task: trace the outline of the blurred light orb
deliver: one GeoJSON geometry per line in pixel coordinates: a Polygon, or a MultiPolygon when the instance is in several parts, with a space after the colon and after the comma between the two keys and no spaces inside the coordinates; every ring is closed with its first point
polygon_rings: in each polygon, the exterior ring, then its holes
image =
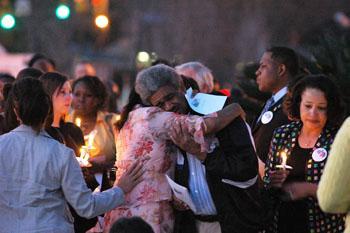
{"type": "Polygon", "coordinates": [[[109,23],[109,20],[107,16],[105,15],[98,15],[95,19],[95,23],[97,27],[102,28],[102,29],[107,27],[109,23]]]}
{"type": "Polygon", "coordinates": [[[146,63],[149,62],[150,58],[150,56],[147,52],[143,51],[139,51],[141,52],[138,52],[137,56],[137,60],[142,63],[146,63]]]}
{"type": "Polygon", "coordinates": [[[63,20],[67,19],[70,15],[70,9],[67,5],[63,4],[60,4],[56,9],[56,17],[59,19],[63,20]]]}
{"type": "Polygon", "coordinates": [[[11,14],[5,14],[1,17],[1,21],[0,23],[2,28],[7,29],[11,29],[15,26],[16,22],[16,21],[13,15],[11,14]]]}

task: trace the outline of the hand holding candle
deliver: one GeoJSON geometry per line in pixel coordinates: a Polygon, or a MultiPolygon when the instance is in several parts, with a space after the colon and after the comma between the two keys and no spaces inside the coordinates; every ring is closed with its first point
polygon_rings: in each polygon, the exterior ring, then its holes
{"type": "Polygon", "coordinates": [[[283,152],[285,151],[281,152],[282,162],[282,164],[281,164],[284,170],[286,169],[287,156],[285,152],[283,152]]]}
{"type": "Polygon", "coordinates": [[[291,166],[287,165],[287,158],[288,158],[286,153],[287,152],[284,151],[280,152],[280,156],[282,160],[281,164],[276,166],[276,168],[279,168],[284,170],[289,169],[289,170],[294,169],[291,166]]]}
{"type": "Polygon", "coordinates": [[[89,153],[88,148],[86,146],[82,146],[80,150],[80,155],[77,159],[81,167],[90,167],[92,166],[89,161],[88,162],[90,156],[89,153]]]}
{"type": "Polygon", "coordinates": [[[82,146],[80,150],[80,155],[77,159],[81,167],[90,167],[92,166],[90,162],[89,163],[89,159],[91,156],[91,152],[96,148],[93,146],[93,142],[97,132],[96,130],[92,130],[88,136],[87,134],[86,142],[87,140],[87,145],[82,146]]]}

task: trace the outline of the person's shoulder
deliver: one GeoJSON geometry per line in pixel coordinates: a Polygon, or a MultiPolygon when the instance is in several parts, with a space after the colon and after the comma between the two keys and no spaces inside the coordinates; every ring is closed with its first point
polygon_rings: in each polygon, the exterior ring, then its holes
{"type": "Polygon", "coordinates": [[[72,139],[76,140],[81,141],[82,144],[84,140],[84,136],[82,131],[80,127],[79,127],[73,123],[69,122],[64,122],[64,123],[60,125],[61,130],[65,137],[69,135],[72,139]]]}
{"type": "Polygon", "coordinates": [[[349,135],[347,132],[349,132],[350,130],[350,117],[346,118],[345,120],[342,124],[340,128],[336,130],[338,131],[339,129],[343,132],[346,132],[346,134],[349,135]]]}
{"type": "Polygon", "coordinates": [[[10,131],[10,132],[5,133],[1,135],[0,136],[0,141],[3,142],[12,138],[15,138],[16,136],[17,135],[13,134],[14,133],[10,131]]]}
{"type": "Polygon", "coordinates": [[[276,129],[278,129],[284,131],[288,131],[292,130],[296,128],[299,128],[301,125],[302,124],[298,121],[292,121],[286,124],[282,125],[276,129]]]}
{"type": "Polygon", "coordinates": [[[45,130],[46,131],[40,132],[41,133],[37,136],[40,136],[41,141],[43,141],[42,143],[46,144],[50,147],[59,147],[64,144],[59,142],[59,141],[54,138],[45,130]]]}
{"type": "Polygon", "coordinates": [[[289,123],[276,128],[274,131],[274,135],[281,135],[283,138],[283,136],[287,136],[293,131],[295,131],[299,129],[300,127],[300,122],[298,121],[293,121],[289,123]]]}
{"type": "Polygon", "coordinates": [[[48,160],[53,162],[51,163],[55,163],[58,167],[62,168],[71,162],[74,157],[75,160],[75,152],[70,148],[56,140],[52,138],[47,138],[47,142],[45,144],[48,149],[46,152],[48,156],[47,159],[48,160]]]}
{"type": "Polygon", "coordinates": [[[159,112],[163,112],[164,111],[160,108],[155,106],[147,106],[145,107],[141,107],[137,108],[134,110],[133,111],[140,113],[142,112],[147,113],[159,112]]]}
{"type": "Polygon", "coordinates": [[[55,159],[56,161],[61,159],[64,161],[69,158],[72,154],[75,154],[73,150],[53,138],[49,135],[43,135],[45,141],[42,143],[52,152],[51,154],[55,159]]]}
{"type": "Polygon", "coordinates": [[[81,132],[81,131],[80,127],[79,127],[73,123],[71,122],[64,122],[64,123],[60,125],[60,127],[62,130],[72,132],[70,131],[75,132],[81,132]]]}
{"type": "Polygon", "coordinates": [[[1,135],[0,136],[0,140],[2,143],[6,141],[11,141],[19,143],[19,142],[23,141],[22,138],[26,138],[24,137],[28,135],[26,135],[18,133],[18,130],[17,130],[19,127],[16,128],[8,132],[1,135]]]}
{"type": "Polygon", "coordinates": [[[62,126],[66,128],[79,129],[79,127],[73,123],[71,122],[64,122],[61,126],[62,128],[62,126]]]}
{"type": "Polygon", "coordinates": [[[343,122],[344,127],[350,127],[350,117],[347,117],[344,122],[344,124],[343,122]]]}
{"type": "Polygon", "coordinates": [[[157,114],[160,113],[165,112],[165,111],[158,107],[150,106],[146,106],[148,107],[140,107],[136,109],[131,112],[131,115],[136,116],[138,116],[140,118],[147,118],[152,117],[157,114]]]}

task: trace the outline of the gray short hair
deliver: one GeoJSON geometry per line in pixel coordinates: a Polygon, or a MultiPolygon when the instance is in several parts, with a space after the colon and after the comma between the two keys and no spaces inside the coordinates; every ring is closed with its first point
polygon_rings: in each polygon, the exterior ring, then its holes
{"type": "Polygon", "coordinates": [[[214,79],[211,71],[209,68],[205,66],[201,63],[196,61],[191,61],[193,62],[189,62],[176,66],[175,69],[178,74],[186,76],[191,78],[195,80],[199,86],[200,92],[206,93],[210,93],[213,91],[214,87],[214,79]]]}
{"type": "Polygon", "coordinates": [[[140,95],[142,102],[147,105],[150,105],[149,98],[160,88],[164,86],[171,86],[179,90],[181,89],[183,84],[181,78],[173,68],[162,64],[158,64],[160,65],[153,66],[143,70],[138,73],[136,79],[135,84],[135,88],[136,92],[140,95]]]}

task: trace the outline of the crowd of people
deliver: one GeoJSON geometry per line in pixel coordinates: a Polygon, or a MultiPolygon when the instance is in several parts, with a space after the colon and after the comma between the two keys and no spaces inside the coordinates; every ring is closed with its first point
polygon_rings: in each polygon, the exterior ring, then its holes
{"type": "Polygon", "coordinates": [[[107,107],[108,97],[106,85],[97,76],[92,64],[84,62],[78,65],[73,80],[58,71],[54,61],[42,55],[35,55],[29,63],[29,67],[19,71],[15,78],[7,74],[0,75],[0,213],[1,232],[84,232],[207,233],[331,233],[350,232],[345,223],[350,204],[349,187],[347,183],[349,176],[349,121],[346,117],[342,95],[333,80],[324,74],[308,74],[299,66],[298,56],[292,49],[285,47],[272,47],[263,54],[256,72],[256,81],[260,91],[272,94],[250,126],[246,121],[246,113],[228,92],[214,90],[214,78],[210,69],[199,62],[194,61],[175,66],[162,61],[138,72],[127,103],[120,114],[109,112],[107,107]],[[169,179],[173,180],[188,192],[190,203],[177,194],[169,179]],[[201,94],[207,94],[204,105],[212,111],[204,113],[196,108],[201,99],[194,99],[201,94]],[[222,107],[213,102],[217,96],[225,97],[222,107]]]}

